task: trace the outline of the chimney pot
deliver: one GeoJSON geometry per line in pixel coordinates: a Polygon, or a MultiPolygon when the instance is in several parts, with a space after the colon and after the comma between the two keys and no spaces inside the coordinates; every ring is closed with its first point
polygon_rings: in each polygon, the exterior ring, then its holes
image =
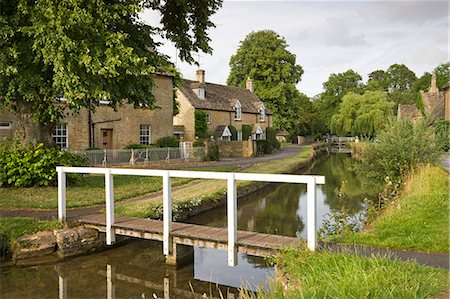
{"type": "Polygon", "coordinates": [[[248,77],[246,81],[246,89],[253,93],[254,91],[254,85],[253,80],[248,77]]]}

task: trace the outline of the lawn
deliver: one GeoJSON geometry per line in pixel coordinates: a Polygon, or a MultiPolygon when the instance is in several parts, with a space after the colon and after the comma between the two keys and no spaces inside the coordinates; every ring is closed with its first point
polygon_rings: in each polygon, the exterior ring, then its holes
{"type": "MultiPolygon", "coordinates": [[[[391,259],[387,257],[375,256],[370,258],[341,253],[317,252],[311,252],[304,250],[289,248],[282,251],[276,262],[280,271],[278,279],[273,281],[269,290],[258,291],[258,298],[433,298],[442,294],[448,287],[449,279],[447,270],[434,268],[420,265],[414,262],[405,262],[391,259]]],[[[246,294],[246,298],[257,298],[253,295],[246,294]]]]}
{"type": "MultiPolygon", "coordinates": [[[[203,180],[179,190],[173,191],[172,195],[174,204],[173,211],[175,215],[179,212],[187,210],[191,210],[208,202],[216,202],[226,194],[226,182],[222,180],[203,180]]],[[[243,172],[260,173],[289,173],[308,163],[313,155],[314,151],[312,147],[304,147],[298,155],[288,158],[264,163],[256,164],[243,170],[243,172]]],[[[161,218],[162,214],[162,196],[157,196],[147,200],[130,203],[123,205],[117,205],[115,208],[116,213],[123,216],[146,218],[161,218]]],[[[241,181],[237,183],[238,189],[243,188],[252,183],[241,181]]]]}
{"type": "MultiPolygon", "coordinates": [[[[31,188],[0,188],[0,208],[22,208],[45,209],[53,209],[57,208],[57,187],[33,187],[31,188]]],[[[101,204],[105,203],[104,176],[100,175],[89,175],[82,178],[81,181],[67,186],[67,208],[83,207],[101,204]]],[[[162,190],[162,179],[158,177],[124,176],[114,175],[114,193],[115,201],[118,202],[131,198],[137,197],[162,190]]],[[[235,166],[227,166],[208,169],[190,169],[190,170],[213,171],[235,171],[239,168],[235,166]]],[[[182,185],[192,181],[194,179],[174,178],[171,183],[173,187],[182,185]]]]}
{"type": "Polygon", "coordinates": [[[365,231],[341,237],[332,237],[328,240],[339,242],[361,244],[379,247],[395,248],[428,252],[449,252],[449,183],[448,174],[441,168],[434,166],[423,166],[406,179],[402,192],[396,200],[386,208],[383,214],[378,217],[365,231]]]}
{"type": "Polygon", "coordinates": [[[38,231],[51,230],[61,227],[61,223],[58,221],[42,221],[30,218],[12,217],[10,218],[0,218],[0,255],[4,255],[6,253],[10,250],[13,243],[17,238],[25,234],[30,234],[38,231]]]}

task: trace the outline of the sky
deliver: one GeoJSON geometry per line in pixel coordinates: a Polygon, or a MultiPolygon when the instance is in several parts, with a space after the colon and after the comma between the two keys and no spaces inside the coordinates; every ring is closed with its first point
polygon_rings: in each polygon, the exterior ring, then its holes
{"type": "MultiPolygon", "coordinates": [[[[363,0],[354,1],[224,1],[223,5],[211,19],[216,27],[209,30],[213,51],[212,55],[202,53],[193,55],[199,60],[200,68],[205,70],[206,81],[225,85],[230,70],[229,65],[230,57],[235,54],[242,40],[251,32],[268,29],[273,30],[285,38],[290,52],[296,55],[296,63],[302,66],[304,71],[301,81],[297,86],[300,91],[311,97],[322,92],[322,83],[326,81],[331,73],[340,73],[352,68],[367,80],[367,74],[378,69],[386,69],[394,63],[402,63],[406,65],[419,76],[426,71],[431,71],[439,64],[449,61],[450,38],[449,31],[449,21],[450,9],[448,0],[442,1],[370,1],[363,0]]],[[[194,79],[198,66],[185,63],[176,58],[176,49],[170,42],[164,41],[158,50],[170,57],[186,79],[194,79]]],[[[159,22],[159,15],[147,10],[142,16],[144,22],[155,25],[159,22]]]]}

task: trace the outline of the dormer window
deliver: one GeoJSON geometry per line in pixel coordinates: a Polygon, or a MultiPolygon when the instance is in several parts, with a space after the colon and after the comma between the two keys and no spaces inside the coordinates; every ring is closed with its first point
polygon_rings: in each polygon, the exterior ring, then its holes
{"type": "Polygon", "coordinates": [[[265,122],[265,108],[263,104],[262,103],[259,109],[259,121],[261,122],[265,122]]]}
{"type": "Polygon", "coordinates": [[[198,95],[199,99],[204,100],[205,98],[205,91],[204,87],[199,87],[198,90],[198,95]]]}
{"type": "Polygon", "coordinates": [[[242,118],[242,107],[239,101],[237,101],[234,107],[235,113],[235,120],[241,120],[242,118]]]}

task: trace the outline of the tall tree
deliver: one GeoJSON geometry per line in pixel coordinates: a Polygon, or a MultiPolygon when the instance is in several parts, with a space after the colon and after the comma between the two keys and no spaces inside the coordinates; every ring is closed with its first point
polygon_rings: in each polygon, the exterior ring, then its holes
{"type": "MultiPolygon", "coordinates": [[[[450,62],[446,62],[448,63],[443,63],[437,66],[432,72],[432,73],[436,74],[436,84],[439,90],[442,90],[445,85],[450,81],[450,62]]],[[[417,79],[414,85],[414,90],[417,91],[426,91],[430,88],[431,78],[432,74],[429,72],[425,72],[422,76],[417,79]]]]}
{"type": "Polygon", "coordinates": [[[396,105],[401,104],[411,104],[416,102],[417,96],[413,89],[414,83],[416,82],[417,78],[414,72],[409,69],[408,67],[403,64],[393,64],[386,70],[387,90],[391,98],[395,103],[396,105]]]}
{"type": "Polygon", "coordinates": [[[361,75],[350,69],[345,72],[336,74],[331,74],[326,82],[323,83],[324,91],[320,94],[319,98],[314,102],[319,115],[323,122],[329,127],[332,116],[338,112],[339,106],[342,101],[342,97],[349,92],[361,93],[363,89],[362,79],[361,75]]]}
{"type": "Polygon", "coordinates": [[[333,115],[331,121],[331,132],[339,134],[350,134],[354,136],[357,135],[370,138],[374,137],[386,124],[386,120],[393,116],[393,109],[394,103],[391,101],[386,93],[382,91],[369,91],[361,95],[350,92],[344,96],[339,108],[339,112],[333,115]]]}
{"type": "Polygon", "coordinates": [[[168,58],[155,50],[159,44],[154,38],[158,36],[171,40],[179,50],[181,59],[191,63],[195,60],[190,53],[200,51],[211,53],[207,29],[213,26],[209,18],[221,5],[222,0],[181,0],[177,1],[135,0],[84,1],[80,0],[13,0],[0,2],[0,88],[1,108],[13,111],[17,116],[17,125],[16,136],[24,142],[43,142],[47,145],[51,144],[51,126],[62,117],[62,105],[55,105],[55,99],[66,98],[66,106],[76,113],[81,108],[95,109],[99,99],[108,100],[114,109],[123,102],[151,109],[155,107],[155,99],[152,93],[154,85],[150,75],[156,72],[165,71],[171,68],[168,58]],[[145,9],[151,9],[161,13],[161,28],[153,27],[144,23],[138,15],[145,9]]]}
{"type": "Polygon", "coordinates": [[[227,82],[227,85],[245,87],[246,78],[251,78],[254,82],[254,87],[256,95],[265,102],[266,106],[274,112],[274,121],[275,125],[282,129],[290,129],[293,125],[292,114],[290,110],[294,106],[293,101],[300,96],[295,86],[301,79],[303,72],[302,66],[296,64],[296,56],[287,50],[288,46],[284,38],[270,29],[251,33],[241,42],[236,54],[231,57],[229,65],[231,69],[227,82]]]}

